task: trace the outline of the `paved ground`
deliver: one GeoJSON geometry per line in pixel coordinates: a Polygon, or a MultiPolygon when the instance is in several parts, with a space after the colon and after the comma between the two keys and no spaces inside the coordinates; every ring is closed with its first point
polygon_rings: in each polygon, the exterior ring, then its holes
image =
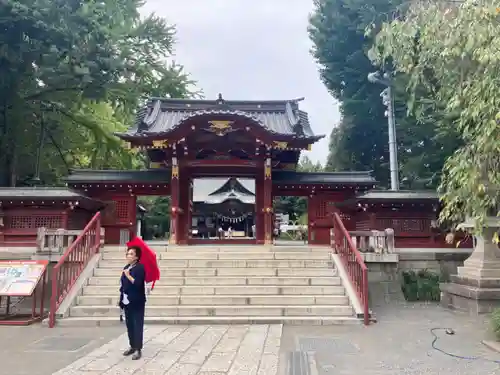
{"type": "Polygon", "coordinates": [[[80,328],[57,327],[52,329],[39,325],[24,327],[18,327],[0,326],[0,375],[50,375],[73,362],[123,333],[124,327],[80,328]]]}
{"type": "MultiPolygon", "coordinates": [[[[441,375],[487,375],[500,374],[500,365],[482,360],[466,360],[451,357],[432,348],[433,337],[430,329],[435,328],[453,328],[457,334],[451,336],[440,330],[434,331],[438,338],[435,346],[449,353],[467,357],[478,356],[500,361],[500,353],[495,353],[484,346],[481,341],[487,337],[488,326],[484,319],[451,312],[435,305],[421,304],[389,306],[377,309],[379,322],[368,327],[360,326],[284,327],[282,341],[282,374],[291,375],[287,365],[291,360],[290,352],[297,351],[314,353],[311,359],[316,362],[319,375],[401,375],[422,375],[426,374],[441,375]]],[[[297,364],[297,358],[292,359],[297,364]]]]}
{"type": "Polygon", "coordinates": [[[124,374],[147,375],[239,375],[247,374],[264,375],[277,375],[279,357],[280,339],[282,331],[282,325],[228,326],[224,325],[208,326],[200,325],[196,326],[172,326],[168,327],[156,326],[147,327],[145,331],[145,348],[143,352],[143,359],[133,362],[130,357],[124,358],[122,354],[128,347],[128,340],[125,334],[102,346],[57,372],[53,375],[120,375],[124,374]]]}
{"type": "Polygon", "coordinates": [[[146,331],[146,343],[143,361],[133,361],[120,355],[127,345],[123,327],[80,328],[0,327],[0,374],[11,375],[103,375],[133,374],[143,375],[275,375],[280,351],[279,375],[401,375],[462,375],[500,375],[500,365],[486,360],[467,360],[455,358],[433,349],[431,328],[453,328],[457,333],[451,337],[442,330],[434,331],[438,337],[437,347],[449,353],[468,357],[475,356],[500,361],[500,354],[493,352],[480,343],[487,337],[487,323],[482,319],[450,312],[433,305],[415,304],[411,305],[394,305],[376,309],[379,322],[368,327],[354,325],[340,326],[284,326],[280,344],[281,326],[256,325],[252,326],[149,326],[146,331]]]}

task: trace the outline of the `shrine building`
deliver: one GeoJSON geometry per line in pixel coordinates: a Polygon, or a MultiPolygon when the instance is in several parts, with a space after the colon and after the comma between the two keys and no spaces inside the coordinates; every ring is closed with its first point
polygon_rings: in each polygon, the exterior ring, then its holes
{"type": "Polygon", "coordinates": [[[73,170],[66,180],[67,188],[56,191],[33,189],[20,195],[11,190],[0,191],[0,247],[15,238],[24,244],[35,239],[38,223],[50,228],[83,229],[78,223],[100,209],[105,230],[105,243],[122,244],[137,232],[137,196],[153,195],[171,197],[170,243],[181,245],[222,242],[245,244],[271,244],[274,223],[273,197],[298,196],[307,198],[308,240],[311,245],[329,245],[333,212],[339,213],[348,231],[394,228],[396,242],[408,246],[437,247],[443,237],[433,230],[439,207],[436,193],[376,191],[376,182],[370,171],[321,172],[298,172],[297,165],[302,151],[311,149],[313,144],[324,137],[313,132],[307,113],[299,108],[300,100],[250,101],[226,101],[220,94],[217,100],[151,98],[139,111],[135,123],[125,132],[116,134],[127,147],[146,153],[149,161],[148,170],[73,170]],[[232,236],[218,237],[219,226],[226,232],[231,226],[232,236]],[[197,183],[204,188],[204,194],[193,194],[197,183]],[[52,206],[46,202],[59,202],[52,206]]]}

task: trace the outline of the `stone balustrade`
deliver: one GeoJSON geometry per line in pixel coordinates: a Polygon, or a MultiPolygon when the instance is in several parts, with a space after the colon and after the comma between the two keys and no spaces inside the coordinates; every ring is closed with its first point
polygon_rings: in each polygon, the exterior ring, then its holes
{"type": "Polygon", "coordinates": [[[365,253],[390,254],[395,253],[394,238],[394,229],[388,228],[383,231],[376,230],[362,231],[350,231],[351,238],[354,244],[360,252],[365,253]]]}
{"type": "MultiPolygon", "coordinates": [[[[62,255],[67,248],[74,242],[82,231],[81,230],[51,229],[42,227],[37,229],[36,250],[36,255],[62,255]]],[[[104,245],[104,228],[101,228],[101,244],[104,245]]]]}

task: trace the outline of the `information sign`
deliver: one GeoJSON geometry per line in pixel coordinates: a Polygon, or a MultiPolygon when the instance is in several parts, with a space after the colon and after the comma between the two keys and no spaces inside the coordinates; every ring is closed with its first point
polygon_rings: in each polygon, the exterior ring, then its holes
{"type": "Polygon", "coordinates": [[[43,274],[49,262],[43,259],[42,261],[0,261],[0,296],[27,296],[31,295],[43,274]]]}

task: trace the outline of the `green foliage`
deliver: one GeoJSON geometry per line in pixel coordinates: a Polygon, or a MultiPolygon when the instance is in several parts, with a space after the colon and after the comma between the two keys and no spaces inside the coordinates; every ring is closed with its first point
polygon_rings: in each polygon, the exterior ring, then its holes
{"type": "Polygon", "coordinates": [[[500,15],[497,5],[481,0],[452,5],[439,2],[420,3],[413,5],[404,18],[385,24],[378,35],[371,56],[380,65],[391,59],[397,72],[408,76],[407,90],[409,94],[409,106],[419,118],[432,119],[439,134],[456,134],[459,140],[459,147],[445,163],[440,190],[444,208],[441,212],[441,222],[461,223],[467,216],[476,219],[476,230],[480,230],[482,221],[489,215],[498,215],[500,210],[500,90],[500,38],[500,15]]]}
{"type": "Polygon", "coordinates": [[[112,133],[124,129],[133,122],[135,109],[149,96],[155,95],[184,97],[189,94],[188,88],[191,83],[180,67],[167,63],[172,51],[174,29],[156,16],[141,18],[139,9],[143,2],[138,0],[112,0],[78,2],[62,0],[5,0],[0,3],[0,46],[0,149],[0,185],[15,185],[29,179],[36,169],[36,151],[42,142],[41,175],[43,183],[53,184],[72,167],[136,167],[140,165],[135,155],[125,150],[112,133]]]}
{"type": "Polygon", "coordinates": [[[440,287],[439,289],[440,276],[427,270],[423,270],[415,271],[411,270],[402,272],[402,291],[404,296],[407,301],[440,301],[440,287]]]}
{"type": "MultiPolygon", "coordinates": [[[[281,196],[275,198],[274,204],[274,208],[275,212],[284,213],[290,215],[290,220],[296,221],[300,220],[305,214],[307,219],[307,210],[308,206],[307,202],[307,198],[295,196],[281,196]]],[[[324,168],[320,162],[313,163],[311,159],[304,155],[300,160],[297,166],[297,171],[302,172],[320,172],[324,170],[324,168]]]]}
{"type": "MultiPolygon", "coordinates": [[[[354,170],[373,170],[376,178],[382,186],[388,186],[389,174],[388,132],[387,119],[384,114],[386,109],[381,102],[380,93],[384,87],[367,81],[367,75],[377,69],[370,61],[368,53],[382,24],[404,14],[410,2],[399,0],[316,0],[315,10],[311,18],[309,33],[314,44],[313,53],[320,66],[321,78],[335,99],[340,100],[342,117],[340,124],[332,130],[326,169],[331,171],[354,170]]],[[[458,147],[457,137],[450,132],[442,133],[437,132],[433,117],[428,117],[429,107],[424,116],[417,116],[407,110],[409,96],[406,90],[408,76],[399,73],[393,80],[393,91],[395,99],[396,133],[397,137],[401,187],[408,189],[417,189],[436,188],[440,181],[441,171],[445,160],[458,147]]],[[[379,70],[392,69],[391,60],[380,63],[379,70]]]]}
{"type": "Polygon", "coordinates": [[[342,122],[332,131],[330,139],[330,151],[326,167],[329,171],[358,170],[373,170],[376,178],[383,185],[387,185],[389,177],[388,166],[387,127],[384,115],[385,109],[381,101],[380,94],[383,88],[368,82],[367,75],[375,69],[366,54],[372,43],[372,39],[364,36],[367,25],[378,24],[387,19],[402,1],[393,0],[314,0],[315,9],[310,19],[309,34],[313,44],[313,55],[319,65],[321,79],[334,98],[341,102],[342,122]]]}
{"type": "Polygon", "coordinates": [[[493,312],[491,318],[491,322],[493,331],[497,339],[500,341],[500,308],[493,310],[493,312]]]}
{"type": "Polygon", "coordinates": [[[141,197],[138,201],[138,203],[144,206],[147,210],[144,215],[144,229],[144,239],[165,238],[170,229],[170,211],[171,203],[170,197],[141,197]]]}

